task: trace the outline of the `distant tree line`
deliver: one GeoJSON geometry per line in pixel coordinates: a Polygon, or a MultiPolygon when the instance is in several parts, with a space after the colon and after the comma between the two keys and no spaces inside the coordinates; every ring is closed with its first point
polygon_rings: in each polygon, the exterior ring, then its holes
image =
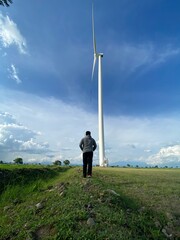
{"type": "MultiPolygon", "coordinates": [[[[114,165],[109,166],[111,167],[114,168],[112,167],[133,168],[167,168],[165,169],[170,168],[179,168],[179,166],[176,166],[172,167],[174,166],[169,167],[166,165],[162,167],[158,166],[159,165],[151,166],[141,166],[137,165],[135,166],[128,164],[126,166],[114,165]]],[[[67,159],[63,161],[57,160],[56,159],[53,163],[53,165],[58,166],[62,166],[62,164],[66,166],[69,166],[70,165],[70,161],[67,159]]],[[[14,164],[23,164],[23,159],[21,157],[17,157],[19,158],[16,158],[13,160],[14,164]]],[[[2,162],[4,161],[0,160],[0,164],[7,164],[7,162],[2,162]]],[[[98,163],[96,166],[97,167],[99,167],[98,163]]],[[[40,165],[42,164],[40,163],[36,163],[40,165]]]]}
{"type": "MultiPolygon", "coordinates": [[[[60,166],[62,165],[62,163],[66,166],[69,166],[70,165],[70,161],[67,159],[62,162],[60,160],[55,160],[53,163],[53,165],[60,166]]],[[[15,164],[23,164],[23,159],[20,157],[16,158],[13,160],[14,165],[15,164]]],[[[0,164],[6,164],[8,163],[1,161],[3,160],[0,160],[0,164]]]]}
{"type": "MultiPolygon", "coordinates": [[[[124,165],[125,166],[116,165],[112,165],[109,167],[118,167],[116,168],[120,167],[125,168],[180,168],[178,166],[174,166],[174,167],[173,166],[169,167],[167,165],[165,166],[157,166],[159,165],[151,166],[141,166],[137,165],[135,166],[128,164],[126,166],[124,165]]],[[[95,165],[98,166],[100,165],[95,165]]]]}
{"type": "MultiPolygon", "coordinates": [[[[56,160],[53,164],[57,166],[61,166],[62,164],[62,162],[60,160],[56,160]]],[[[69,166],[70,165],[70,161],[66,159],[66,160],[63,161],[63,164],[66,166],[69,166]]]]}
{"type": "Polygon", "coordinates": [[[15,164],[23,164],[23,159],[19,157],[13,160],[15,164]]]}

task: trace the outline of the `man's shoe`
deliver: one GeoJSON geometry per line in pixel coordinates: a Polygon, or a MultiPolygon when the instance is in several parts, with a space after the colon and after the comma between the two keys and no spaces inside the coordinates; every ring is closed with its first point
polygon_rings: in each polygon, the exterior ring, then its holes
{"type": "Polygon", "coordinates": [[[88,174],[88,178],[91,178],[93,176],[89,175],[88,174]]]}

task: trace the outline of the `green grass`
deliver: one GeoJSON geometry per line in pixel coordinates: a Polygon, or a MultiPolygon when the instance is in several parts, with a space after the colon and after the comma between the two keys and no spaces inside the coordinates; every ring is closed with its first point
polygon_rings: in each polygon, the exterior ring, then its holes
{"type": "MultiPolygon", "coordinates": [[[[96,239],[111,240],[127,239],[138,240],[143,240],[152,239],[156,240],[167,239],[167,233],[171,239],[178,239],[179,235],[179,203],[180,189],[179,185],[180,181],[180,169],[151,169],[93,168],[93,179],[82,179],[82,168],[74,168],[45,168],[46,174],[39,174],[37,178],[29,176],[30,180],[20,181],[15,184],[7,184],[2,192],[0,196],[0,240],[11,239],[26,239],[30,240],[37,239],[41,240],[52,239],[60,240],[67,239],[81,239],[92,240],[96,239]],[[89,218],[93,219],[95,224],[89,226],[87,222],[89,218]],[[38,203],[42,204],[40,208],[36,207],[38,203]],[[52,174],[48,175],[48,169],[52,174]],[[47,174],[47,178],[43,177],[47,174]]],[[[43,166],[40,170],[44,171],[43,166]]],[[[4,171],[1,167],[0,171],[4,171]]],[[[16,170],[11,169],[12,172],[16,170]]]]}
{"type": "Polygon", "coordinates": [[[21,185],[23,188],[23,186],[35,181],[36,180],[46,180],[51,179],[59,174],[59,171],[63,172],[67,168],[53,167],[36,166],[30,165],[0,165],[0,183],[1,181],[0,189],[0,193],[1,193],[9,187],[12,188],[12,186],[17,185],[21,185]]]}

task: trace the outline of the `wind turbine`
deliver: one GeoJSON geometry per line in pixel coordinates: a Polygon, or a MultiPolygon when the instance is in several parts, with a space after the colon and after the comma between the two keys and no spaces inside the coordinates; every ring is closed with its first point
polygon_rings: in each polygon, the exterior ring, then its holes
{"type": "Polygon", "coordinates": [[[92,25],[93,39],[94,57],[92,73],[92,79],[93,79],[96,62],[97,59],[98,61],[98,124],[99,142],[99,165],[101,166],[105,166],[105,158],[104,141],[104,129],[103,110],[103,95],[102,86],[103,88],[102,81],[102,61],[103,53],[98,53],[96,49],[96,43],[95,32],[94,21],[94,17],[93,4],[92,6],[92,25]]]}

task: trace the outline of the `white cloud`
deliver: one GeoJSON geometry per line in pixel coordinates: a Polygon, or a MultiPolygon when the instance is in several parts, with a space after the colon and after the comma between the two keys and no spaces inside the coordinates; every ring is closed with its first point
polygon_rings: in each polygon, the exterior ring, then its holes
{"type": "Polygon", "coordinates": [[[148,158],[147,163],[155,165],[161,164],[165,165],[169,165],[173,163],[177,163],[177,166],[180,162],[180,145],[173,145],[175,146],[170,146],[161,148],[158,153],[153,155],[148,158]]]}
{"type": "Polygon", "coordinates": [[[40,154],[45,153],[49,151],[49,146],[47,142],[45,142],[41,143],[37,142],[38,132],[32,130],[24,126],[16,121],[14,117],[6,112],[5,113],[1,112],[0,115],[0,152],[7,152],[5,153],[12,152],[19,152],[23,153],[23,152],[35,154],[40,154]]]}
{"type": "Polygon", "coordinates": [[[147,153],[151,152],[151,149],[145,149],[144,152],[148,152],[147,153]]]}
{"type": "Polygon", "coordinates": [[[40,153],[47,152],[48,147],[49,149],[49,144],[47,142],[41,143],[37,143],[33,141],[35,140],[31,138],[31,139],[25,142],[22,142],[21,146],[20,147],[20,151],[30,152],[35,153],[40,153]]]}
{"type": "Polygon", "coordinates": [[[169,58],[180,54],[180,48],[173,48],[170,44],[159,47],[160,46],[156,46],[151,43],[135,45],[136,44],[131,44],[125,43],[125,44],[118,45],[120,44],[109,45],[107,48],[107,55],[112,56],[109,63],[108,64],[116,66],[118,65],[122,72],[123,71],[133,72],[135,71],[141,67],[146,67],[147,69],[157,65],[161,63],[166,62],[169,58]]]}
{"type": "Polygon", "coordinates": [[[8,69],[10,74],[10,78],[11,78],[16,81],[17,84],[23,83],[22,82],[18,75],[18,71],[14,64],[11,64],[11,68],[9,69],[8,69]]]}
{"type": "Polygon", "coordinates": [[[21,54],[25,54],[27,53],[26,49],[27,49],[26,45],[26,41],[25,39],[20,32],[17,26],[8,16],[3,16],[0,12],[0,39],[4,47],[8,47],[11,45],[15,45],[17,46],[19,51],[21,54]]]}
{"type": "Polygon", "coordinates": [[[0,124],[11,124],[9,123],[14,124],[18,123],[17,122],[15,118],[13,116],[7,112],[0,112],[0,124]]]}

